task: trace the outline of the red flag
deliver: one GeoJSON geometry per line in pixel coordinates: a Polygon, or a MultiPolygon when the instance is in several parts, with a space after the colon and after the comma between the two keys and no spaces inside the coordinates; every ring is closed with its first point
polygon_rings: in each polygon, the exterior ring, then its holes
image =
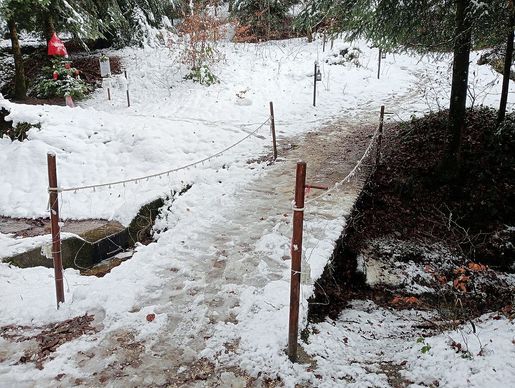
{"type": "Polygon", "coordinates": [[[58,56],[62,56],[67,57],[68,55],[67,51],[62,41],[57,37],[56,33],[53,33],[52,37],[48,43],[48,55],[58,56]]]}

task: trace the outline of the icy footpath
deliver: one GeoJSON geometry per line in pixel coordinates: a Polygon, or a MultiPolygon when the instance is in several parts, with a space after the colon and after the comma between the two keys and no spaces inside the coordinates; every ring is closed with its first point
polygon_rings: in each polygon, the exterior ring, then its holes
{"type": "MultiPolygon", "coordinates": [[[[92,337],[85,336],[58,349],[55,359],[46,363],[41,372],[27,366],[0,369],[0,381],[32,386],[36,380],[50,382],[59,374],[62,386],[73,384],[99,385],[107,381],[112,385],[151,386],[164,384],[193,385],[195,380],[201,381],[200,386],[225,385],[220,378],[238,382],[280,376],[289,387],[297,381],[308,381],[312,378],[305,367],[289,363],[284,352],[287,336],[290,268],[291,208],[296,160],[302,158],[308,162],[308,181],[331,185],[341,180],[347,171],[341,169],[335,172],[334,166],[343,163],[341,151],[346,132],[344,127],[334,130],[326,129],[289,153],[286,160],[267,167],[264,163],[219,170],[212,182],[198,182],[184,195],[175,199],[169,212],[158,223],[159,228],[167,228],[155,243],[139,249],[133,259],[107,276],[109,284],[123,274],[130,277],[119,280],[120,289],[109,287],[110,296],[96,293],[100,307],[105,302],[105,309],[94,310],[101,331],[92,337]],[[123,296],[133,282],[135,299],[123,296]],[[155,320],[149,323],[145,318],[147,314],[156,314],[155,320]],[[144,286],[137,285],[139,276],[144,286]]],[[[312,278],[318,278],[344,225],[344,214],[348,212],[359,189],[358,181],[306,207],[305,236],[304,247],[312,278]]],[[[303,286],[302,322],[306,317],[306,301],[312,286],[303,286]]],[[[85,296],[74,293],[79,302],[85,296]]]]}

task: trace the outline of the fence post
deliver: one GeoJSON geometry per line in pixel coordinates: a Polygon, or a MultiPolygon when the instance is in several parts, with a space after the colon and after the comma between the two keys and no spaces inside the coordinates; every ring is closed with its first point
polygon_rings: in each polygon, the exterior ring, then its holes
{"type": "Polygon", "coordinates": [[[297,350],[299,307],[300,291],[301,269],[302,245],[303,224],[304,212],[304,205],[306,174],[306,162],[298,162],[296,170],[295,202],[293,210],[293,233],[291,249],[291,256],[292,260],[291,269],[290,302],[289,324],[288,347],[288,358],[294,363],[297,359],[297,350]]]}
{"type": "Polygon", "coordinates": [[[382,48],[379,48],[378,61],[378,66],[377,79],[380,79],[381,61],[382,61],[382,48]]]}
{"type": "Polygon", "coordinates": [[[59,210],[57,184],[56,157],[54,153],[48,153],[47,157],[49,184],[49,198],[52,239],[52,252],[54,269],[57,307],[59,310],[59,304],[65,301],[64,295],[63,274],[61,254],[61,244],[59,218],[59,210]]]}
{"type": "Polygon", "coordinates": [[[126,88],[127,102],[129,108],[131,106],[130,99],[129,86],[129,82],[127,72],[125,69],[124,73],[126,81],[126,88]]]}
{"type": "Polygon", "coordinates": [[[313,77],[314,81],[313,98],[313,105],[315,108],[316,104],[316,94],[317,72],[317,68],[318,66],[317,61],[315,61],[314,66],[314,73],[313,77]]]}
{"type": "Polygon", "coordinates": [[[277,158],[277,146],[276,137],[275,124],[275,120],[273,103],[272,101],[269,103],[270,107],[270,124],[272,136],[273,146],[273,154],[274,162],[277,158]]]}
{"type": "Polygon", "coordinates": [[[385,107],[384,105],[381,106],[380,115],[380,119],[378,135],[378,144],[376,152],[376,164],[375,162],[376,167],[376,169],[379,164],[380,160],[380,158],[382,141],[383,131],[385,107]]]}

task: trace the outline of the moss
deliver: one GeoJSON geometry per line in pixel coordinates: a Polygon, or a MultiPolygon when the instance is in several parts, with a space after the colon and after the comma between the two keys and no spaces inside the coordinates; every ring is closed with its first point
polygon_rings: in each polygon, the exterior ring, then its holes
{"type": "Polygon", "coordinates": [[[140,242],[150,238],[150,233],[160,209],[164,204],[164,200],[161,198],[159,198],[145,205],[141,208],[136,216],[130,224],[128,228],[129,240],[131,244],[135,244],[136,242],[140,242]]]}

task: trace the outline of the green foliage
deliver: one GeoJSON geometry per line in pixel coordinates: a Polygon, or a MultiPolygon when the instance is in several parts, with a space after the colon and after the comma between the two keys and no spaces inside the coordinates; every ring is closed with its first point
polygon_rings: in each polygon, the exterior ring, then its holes
{"type": "Polygon", "coordinates": [[[67,31],[84,44],[88,41],[104,38],[113,43],[128,44],[141,40],[149,28],[159,26],[164,16],[173,9],[175,1],[151,0],[138,1],[134,0],[4,0],[0,5],[0,16],[7,20],[12,18],[18,24],[19,28],[40,33],[45,37],[50,21],[57,31],[67,31]]]}
{"type": "Polygon", "coordinates": [[[421,337],[420,336],[417,340],[418,345],[419,344],[423,344],[422,349],[421,347],[420,352],[424,354],[429,352],[431,348],[431,346],[427,343],[425,342],[425,338],[421,337]]]}
{"type": "Polygon", "coordinates": [[[194,67],[191,71],[185,78],[192,80],[206,86],[210,86],[211,85],[219,82],[218,78],[214,75],[206,64],[204,64],[198,67],[194,67]]]}
{"type": "Polygon", "coordinates": [[[60,58],[56,58],[52,60],[52,66],[43,68],[44,76],[35,83],[35,91],[38,97],[39,98],[47,98],[71,96],[75,100],[83,99],[91,90],[89,86],[84,81],[80,79],[79,71],[75,68],[71,67],[67,68],[70,62],[60,58]],[[54,80],[54,75],[58,77],[54,80]]]}
{"type": "Polygon", "coordinates": [[[27,132],[32,128],[41,128],[41,124],[32,124],[24,122],[19,123],[13,127],[11,121],[5,121],[5,117],[10,113],[4,109],[0,109],[0,138],[3,138],[5,136],[9,137],[13,141],[17,140],[21,142],[27,138],[27,132]]]}
{"type": "Polygon", "coordinates": [[[258,39],[269,39],[275,35],[284,28],[284,23],[287,16],[287,10],[288,2],[284,0],[235,0],[233,8],[232,15],[238,18],[239,22],[246,30],[244,35],[256,37],[258,39]]]}
{"type": "MultiPolygon", "coordinates": [[[[411,49],[421,52],[436,51],[447,51],[452,49],[455,37],[455,11],[454,0],[343,0],[336,2],[329,0],[311,0],[296,18],[296,27],[301,30],[312,29],[322,26],[328,26],[329,32],[344,32],[349,39],[366,38],[374,45],[391,51],[411,49]]],[[[504,44],[506,34],[508,27],[508,2],[504,0],[492,0],[488,2],[470,2],[469,12],[472,23],[472,38],[475,46],[479,47],[504,44]]]]}

